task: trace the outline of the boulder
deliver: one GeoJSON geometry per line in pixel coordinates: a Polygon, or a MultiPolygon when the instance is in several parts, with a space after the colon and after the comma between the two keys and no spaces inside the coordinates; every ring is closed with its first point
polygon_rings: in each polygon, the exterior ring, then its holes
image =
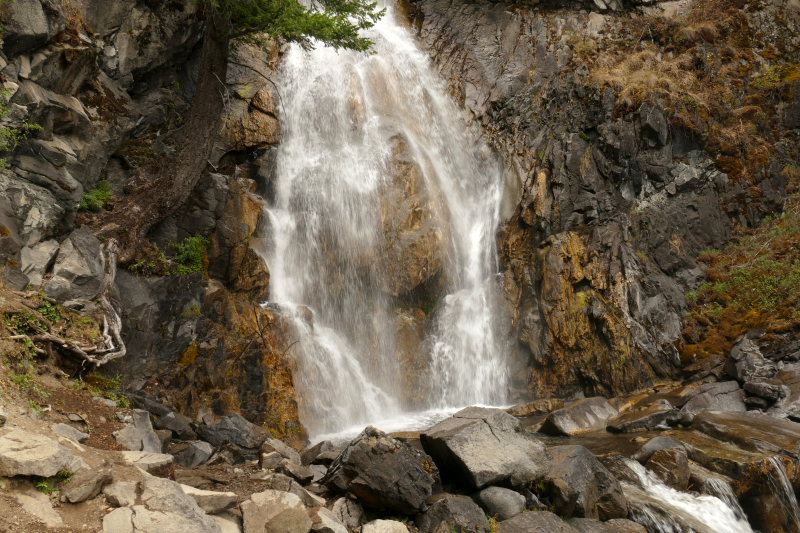
{"type": "Polygon", "coordinates": [[[355,495],[364,505],[377,508],[385,507],[408,514],[414,514],[426,509],[425,500],[433,494],[434,487],[440,483],[438,471],[431,457],[391,437],[369,425],[365,430],[354,439],[331,465],[322,482],[331,489],[355,495]]]}
{"type": "Polygon", "coordinates": [[[656,451],[647,462],[645,466],[648,470],[654,473],[664,484],[677,490],[684,491],[688,488],[690,473],[687,453],[683,447],[676,447],[672,448],[667,448],[656,451]]]}
{"type": "Polygon", "coordinates": [[[0,476],[11,477],[19,475],[28,476],[51,477],[73,464],[75,457],[65,448],[52,439],[20,429],[16,429],[0,437],[0,476]]]}
{"type": "Polygon", "coordinates": [[[427,500],[428,509],[417,517],[415,521],[417,527],[421,533],[436,533],[443,523],[449,531],[467,531],[477,533],[488,533],[490,528],[487,518],[479,506],[470,497],[448,494],[437,494],[427,500]]]}
{"type": "Polygon", "coordinates": [[[743,389],[747,394],[761,398],[769,402],[775,402],[782,399],[786,396],[786,390],[779,381],[775,380],[773,381],[778,381],[774,383],[762,381],[749,381],[744,384],[743,389]]]}
{"type": "MultiPolygon", "coordinates": [[[[303,504],[297,496],[289,493],[272,490],[268,490],[258,493],[252,494],[249,499],[241,503],[240,507],[243,517],[243,526],[245,533],[256,532],[272,531],[269,527],[271,522],[285,512],[292,510],[306,512],[303,504]]],[[[277,525],[284,523],[284,519],[289,517],[284,517],[277,525]]],[[[311,526],[309,518],[309,531],[311,526]]]]}
{"type": "MultiPolygon", "coordinates": [[[[303,451],[300,456],[302,465],[308,465],[315,464],[316,459],[322,454],[326,452],[334,452],[336,451],[331,441],[322,441],[303,451]]],[[[329,464],[331,461],[326,464],[329,464]]]]}
{"type": "Polygon", "coordinates": [[[259,463],[261,468],[265,470],[274,470],[278,468],[286,459],[277,452],[271,452],[269,453],[264,453],[260,454],[259,459],[259,463]]]}
{"type": "Polygon", "coordinates": [[[53,431],[62,436],[69,438],[78,442],[82,443],[89,439],[90,436],[71,426],[66,424],[58,423],[60,424],[56,424],[52,427],[53,431]]]}
{"type": "Polygon", "coordinates": [[[684,448],[683,444],[680,441],[667,437],[658,436],[651,439],[635,454],[633,455],[633,459],[644,465],[650,458],[653,454],[662,449],[677,448],[684,448]]]}
{"type": "Polygon", "coordinates": [[[658,427],[665,427],[669,423],[675,423],[681,419],[680,410],[676,409],[667,400],[660,400],[649,407],[644,409],[635,411],[631,410],[610,420],[606,428],[608,431],[616,433],[627,433],[652,430],[658,427]]]}
{"type": "Polygon", "coordinates": [[[291,462],[284,458],[279,467],[280,472],[289,476],[295,479],[299,482],[303,484],[311,482],[314,477],[314,472],[310,469],[297,463],[291,462]]]}
{"type": "Polygon", "coordinates": [[[616,519],[604,522],[598,520],[582,518],[572,518],[565,521],[579,533],[647,533],[647,530],[641,525],[626,519],[616,519]]]}
{"type": "MultiPolygon", "coordinates": [[[[135,533],[178,533],[190,531],[194,533],[221,533],[221,528],[214,520],[200,509],[192,498],[186,495],[181,489],[180,485],[170,480],[152,476],[145,476],[142,483],[141,505],[135,505],[130,509],[134,512],[131,521],[135,533]]],[[[115,513],[121,510],[117,509],[115,513]]]]}
{"type": "Polygon", "coordinates": [[[692,428],[718,440],[734,444],[743,450],[764,452],[772,454],[778,452],[785,455],[800,457],[800,424],[787,420],[776,419],[767,415],[755,412],[731,412],[705,411],[696,416],[692,424],[692,428]]]}
{"type": "Polygon", "coordinates": [[[682,424],[689,425],[697,414],[705,410],[727,411],[734,412],[743,412],[747,410],[744,401],[744,394],[735,381],[703,384],[684,397],[685,402],[681,409],[682,424]]]}
{"type": "Polygon", "coordinates": [[[660,146],[664,146],[666,144],[669,131],[666,120],[663,113],[660,109],[652,107],[646,103],[643,103],[639,110],[641,129],[642,133],[652,141],[656,143],[660,146]]]}
{"type": "Polygon", "coordinates": [[[188,467],[193,467],[202,465],[214,454],[214,447],[209,443],[202,441],[196,441],[194,442],[190,442],[182,452],[175,456],[175,463],[181,466],[188,467]]]}
{"type": "Polygon", "coordinates": [[[620,485],[615,476],[599,462],[590,451],[581,446],[560,446],[549,449],[553,459],[553,466],[545,479],[544,484],[546,493],[553,503],[553,508],[560,516],[590,518],[605,520],[627,517],[627,504],[620,485]]]}
{"type": "Polygon", "coordinates": [[[551,399],[541,399],[516,405],[512,407],[505,409],[505,411],[513,416],[520,417],[543,414],[548,413],[563,408],[564,404],[562,399],[553,398],[551,399]]]}
{"type": "Polygon", "coordinates": [[[111,482],[113,475],[113,468],[109,465],[104,465],[98,469],[86,469],[81,471],[74,475],[70,481],[61,490],[61,502],[77,503],[92,499],[98,495],[104,486],[111,482]]]}
{"type": "Polygon", "coordinates": [[[265,529],[265,533],[309,533],[313,524],[308,514],[305,510],[289,508],[291,509],[285,509],[267,523],[265,529]]]}
{"type": "Polygon", "coordinates": [[[175,438],[182,440],[196,440],[197,436],[191,427],[191,419],[178,413],[171,412],[166,415],[156,419],[155,426],[158,429],[163,429],[170,430],[175,438]]]}
{"type": "Polygon", "coordinates": [[[70,300],[82,299],[91,301],[95,299],[102,287],[104,272],[104,262],[100,247],[100,241],[86,229],[81,228],[72,232],[69,236],[60,246],[51,278],[44,286],[44,291],[48,297],[56,299],[60,303],[70,300]]]}
{"type": "Polygon", "coordinates": [[[470,407],[439,423],[420,435],[422,446],[433,459],[446,478],[462,483],[467,488],[475,490],[494,484],[507,484],[517,488],[532,484],[543,477],[552,463],[544,445],[524,429],[518,419],[498,409],[470,407]]]}
{"type": "Polygon", "coordinates": [[[493,517],[500,521],[506,520],[523,512],[526,506],[526,498],[519,493],[509,489],[498,487],[489,487],[482,490],[473,496],[475,500],[485,511],[488,516],[493,517]]]}
{"type": "Polygon", "coordinates": [[[136,491],[138,483],[126,481],[120,481],[104,487],[104,493],[107,500],[113,507],[130,507],[136,503],[136,491]]]}
{"type": "Polygon", "coordinates": [[[218,448],[207,462],[207,465],[211,466],[223,464],[232,465],[238,465],[244,463],[246,459],[240,448],[229,441],[225,440],[218,448]]]}
{"type": "Polygon", "coordinates": [[[304,464],[300,455],[297,451],[287,445],[280,440],[267,438],[259,448],[259,454],[267,454],[275,452],[292,463],[299,465],[304,464]]]}
{"type": "Polygon", "coordinates": [[[497,529],[498,533],[578,533],[577,531],[554,514],[547,511],[533,511],[520,514],[508,520],[497,523],[497,529]]]}
{"type": "Polygon", "coordinates": [[[335,501],[332,507],[332,511],[335,516],[350,532],[360,527],[367,521],[363,509],[359,503],[348,498],[342,497],[335,501]]]}
{"type": "Polygon", "coordinates": [[[54,0],[16,0],[5,7],[7,11],[3,18],[3,52],[10,57],[14,57],[25,51],[34,49],[45,44],[63,30],[66,25],[66,15],[60,3],[54,0]]]}
{"type": "Polygon", "coordinates": [[[596,430],[605,428],[608,420],[620,414],[605,398],[594,397],[575,401],[565,408],[552,412],[545,420],[539,431],[547,434],[556,435],[570,435],[584,431],[596,430]]]}
{"type": "Polygon", "coordinates": [[[253,424],[237,413],[225,415],[218,423],[211,425],[199,425],[196,430],[199,436],[216,447],[220,447],[225,440],[229,441],[240,449],[245,456],[250,459],[255,459],[261,446],[268,438],[268,434],[261,428],[253,424]]]}
{"type": "Polygon", "coordinates": [[[232,512],[227,511],[211,516],[217,522],[221,529],[221,533],[243,533],[242,524],[242,520],[240,514],[236,514],[232,512]]]}
{"type": "Polygon", "coordinates": [[[338,520],[333,512],[324,507],[316,507],[309,510],[308,513],[312,521],[312,531],[319,533],[348,533],[347,528],[338,520]]]}
{"type": "Polygon", "coordinates": [[[133,511],[127,507],[123,507],[114,510],[104,516],[102,521],[103,533],[134,533],[132,521],[133,517],[133,511]]]}
{"type": "Polygon", "coordinates": [[[777,372],[777,368],[774,362],[765,359],[757,345],[747,337],[743,337],[731,350],[730,355],[725,363],[724,370],[726,374],[732,377],[741,383],[748,381],[753,381],[759,378],[770,378],[777,372]]]}
{"type": "Polygon", "coordinates": [[[260,480],[263,487],[268,489],[292,493],[300,498],[301,502],[308,507],[313,507],[324,506],[326,502],[324,499],[308,491],[295,480],[287,476],[280,474],[270,474],[260,480]]]}
{"type": "Polygon", "coordinates": [[[408,533],[408,528],[401,522],[390,520],[375,520],[364,525],[362,529],[362,533],[408,533]]]}
{"type": "Polygon", "coordinates": [[[30,487],[13,495],[20,506],[24,510],[43,522],[47,529],[54,529],[63,527],[64,525],[62,518],[54,509],[48,495],[37,491],[30,487]]]}
{"type": "Polygon", "coordinates": [[[168,454],[154,453],[142,451],[130,451],[126,452],[120,452],[126,461],[143,470],[149,472],[161,467],[172,464],[173,460],[173,456],[168,454]]]}
{"type": "Polygon", "coordinates": [[[141,451],[159,454],[163,451],[161,441],[154,430],[150,419],[150,415],[147,411],[141,410],[132,410],[132,417],[133,425],[129,425],[122,429],[112,433],[118,443],[123,446],[132,451],[141,451]]]}
{"type": "Polygon", "coordinates": [[[31,246],[27,246],[21,249],[20,256],[20,263],[22,272],[27,276],[31,284],[37,288],[41,286],[44,275],[51,262],[59,248],[59,243],[54,240],[48,240],[31,246]]]}
{"type": "Polygon", "coordinates": [[[215,514],[235,506],[237,502],[237,495],[232,492],[221,492],[201,490],[187,485],[179,485],[184,493],[193,499],[202,510],[210,514],[215,514]]]}

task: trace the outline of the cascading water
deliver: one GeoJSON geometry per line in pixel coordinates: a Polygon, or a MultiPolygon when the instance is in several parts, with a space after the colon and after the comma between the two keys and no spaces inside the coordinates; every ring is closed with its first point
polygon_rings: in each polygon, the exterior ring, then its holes
{"type": "Polygon", "coordinates": [[[494,237],[498,225],[501,169],[485,148],[476,147],[445,89],[408,31],[397,23],[390,5],[384,18],[365,34],[376,43],[372,55],[320,47],[309,52],[294,46],[284,60],[279,85],[282,104],[282,142],[278,149],[276,181],[267,209],[272,245],[266,256],[271,274],[271,305],[280,307],[282,316],[290,316],[297,343],[295,380],[301,419],[314,437],[352,427],[404,416],[399,392],[393,301],[385,289],[380,255],[388,252],[382,221],[382,194],[391,186],[392,162],[401,143],[422,174],[432,218],[440,222],[441,264],[449,294],[439,306],[428,342],[431,379],[426,407],[446,412],[470,404],[503,404],[507,387],[507,370],[502,351],[494,335],[492,312],[493,290],[492,275],[498,270],[494,237]]]}
{"type": "Polygon", "coordinates": [[[699,496],[670,488],[659,481],[655,476],[636,461],[626,459],[625,464],[636,475],[639,487],[627,482],[622,483],[623,491],[627,499],[630,513],[629,518],[645,526],[649,533],[754,533],[737,504],[734,509],[717,497],[706,495],[699,496]]]}

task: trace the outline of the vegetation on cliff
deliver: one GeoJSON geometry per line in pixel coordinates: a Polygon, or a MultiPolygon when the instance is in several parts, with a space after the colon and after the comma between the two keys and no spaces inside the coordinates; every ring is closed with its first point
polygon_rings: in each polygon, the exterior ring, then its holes
{"type": "Polygon", "coordinates": [[[767,341],[774,339],[775,335],[787,332],[800,326],[800,168],[789,166],[783,172],[788,181],[786,207],[782,214],[766,217],[757,228],[737,227],[733,241],[722,250],[709,250],[702,253],[698,259],[707,265],[707,282],[686,295],[690,310],[684,321],[682,353],[684,362],[730,351],[738,337],[754,328],[763,328],[768,335],[767,341]]]}

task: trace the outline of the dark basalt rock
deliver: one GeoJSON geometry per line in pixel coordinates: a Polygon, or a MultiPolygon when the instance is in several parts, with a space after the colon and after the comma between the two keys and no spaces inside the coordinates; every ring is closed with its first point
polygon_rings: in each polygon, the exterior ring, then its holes
{"type": "Polygon", "coordinates": [[[418,516],[415,521],[420,533],[434,533],[439,530],[441,523],[445,525],[449,531],[465,531],[479,533],[488,533],[490,529],[489,522],[480,507],[467,496],[448,494],[438,494],[429,498],[426,503],[430,507],[425,512],[418,516]]]}
{"type": "Polygon", "coordinates": [[[665,400],[661,400],[648,408],[638,411],[630,411],[610,420],[606,429],[611,432],[620,433],[626,433],[650,430],[673,423],[677,423],[681,418],[680,410],[674,408],[665,400]]]}
{"type": "Polygon", "coordinates": [[[474,500],[485,510],[488,516],[495,517],[500,521],[509,519],[523,512],[526,507],[526,497],[517,492],[509,489],[498,487],[489,487],[472,496],[474,500]]]}
{"type": "Polygon", "coordinates": [[[653,454],[662,449],[679,448],[683,448],[683,444],[677,440],[667,437],[659,436],[651,439],[642,447],[640,451],[633,455],[633,459],[644,465],[651,458],[653,454]]]}
{"type": "Polygon", "coordinates": [[[199,425],[196,430],[199,436],[216,447],[220,446],[226,440],[237,446],[244,455],[251,458],[256,458],[259,448],[268,439],[268,435],[264,430],[248,421],[238,414],[233,413],[223,417],[221,421],[212,425],[199,425]]]}
{"type": "Polygon", "coordinates": [[[682,421],[686,425],[690,424],[696,415],[701,412],[707,410],[738,412],[747,411],[744,402],[744,394],[735,381],[712,383],[702,385],[684,397],[685,403],[681,409],[682,421]]]}
{"type": "Polygon", "coordinates": [[[426,501],[440,484],[439,473],[433,460],[427,455],[389,436],[376,428],[369,426],[351,442],[331,465],[327,474],[321,481],[332,490],[349,493],[355,496],[366,506],[376,508],[387,508],[409,514],[415,514],[426,509],[426,501]]]}
{"type": "Polygon", "coordinates": [[[578,533],[577,530],[566,523],[553,513],[546,511],[535,511],[520,514],[508,520],[497,523],[497,531],[500,533],[578,533]]]}
{"type": "Polygon", "coordinates": [[[751,339],[744,337],[731,349],[730,355],[724,366],[724,372],[741,383],[748,381],[754,381],[760,378],[770,378],[778,371],[775,363],[765,358],[758,347],[751,339]]]}
{"type": "Polygon", "coordinates": [[[681,447],[667,448],[656,451],[647,462],[645,467],[656,475],[664,484],[677,490],[685,491],[688,487],[690,473],[687,454],[685,450],[681,447]]]}
{"type": "Polygon", "coordinates": [[[543,477],[551,465],[551,460],[543,443],[524,430],[519,420],[499,409],[469,407],[439,423],[420,435],[422,446],[435,461],[444,478],[461,484],[465,487],[474,490],[495,484],[521,488],[532,484],[543,477]]]}
{"type": "Polygon", "coordinates": [[[553,412],[546,418],[540,430],[541,432],[553,435],[569,435],[581,431],[601,429],[605,427],[608,420],[620,414],[604,397],[593,397],[576,401],[568,406],[553,412]]]}
{"type": "Polygon", "coordinates": [[[311,447],[306,449],[300,455],[302,465],[321,464],[330,464],[335,457],[335,456],[329,460],[328,459],[331,453],[335,453],[335,449],[333,445],[330,441],[322,441],[311,447]],[[321,463],[317,460],[322,456],[321,463]]]}
{"type": "Polygon", "coordinates": [[[553,503],[553,509],[560,516],[590,518],[605,520],[616,518],[625,518],[627,514],[627,504],[620,485],[614,475],[599,462],[590,451],[581,446],[558,446],[549,450],[553,458],[553,467],[545,479],[545,491],[553,503]]]}

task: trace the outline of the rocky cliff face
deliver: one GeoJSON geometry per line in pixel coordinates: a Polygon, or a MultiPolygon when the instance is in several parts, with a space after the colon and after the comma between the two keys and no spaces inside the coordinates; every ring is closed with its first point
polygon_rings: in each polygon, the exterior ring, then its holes
{"type": "Polygon", "coordinates": [[[708,1],[621,4],[564,2],[544,4],[499,4],[486,1],[422,0],[406,5],[412,23],[455,97],[504,159],[509,175],[507,221],[500,236],[503,267],[514,282],[504,284],[514,308],[512,330],[517,393],[521,395],[612,394],[676,376],[680,366],[681,318],[686,309],[685,293],[704,281],[704,267],[695,260],[701,250],[719,248],[730,239],[734,225],[752,226],[783,205],[785,182],[783,170],[797,162],[798,24],[800,13],[794,3],[777,1],[751,4],[708,1]]]}

